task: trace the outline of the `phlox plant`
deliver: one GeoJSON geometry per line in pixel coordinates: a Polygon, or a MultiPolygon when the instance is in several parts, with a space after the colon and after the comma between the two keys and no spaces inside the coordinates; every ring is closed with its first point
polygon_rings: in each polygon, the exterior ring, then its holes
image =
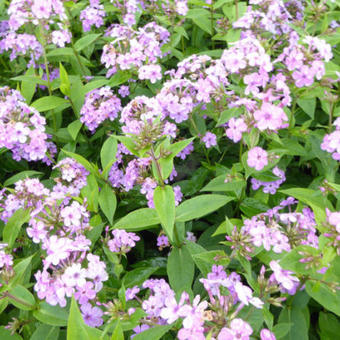
{"type": "Polygon", "coordinates": [[[0,339],[45,340],[172,340],[289,340],[335,340],[340,334],[340,72],[340,2],[328,0],[166,0],[9,0],[0,3],[0,339]]]}

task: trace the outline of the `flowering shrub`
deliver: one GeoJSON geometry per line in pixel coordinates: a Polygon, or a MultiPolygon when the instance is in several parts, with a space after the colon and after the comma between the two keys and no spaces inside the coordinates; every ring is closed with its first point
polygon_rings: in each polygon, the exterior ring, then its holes
{"type": "Polygon", "coordinates": [[[0,3],[0,104],[0,339],[108,340],[209,339],[219,340],[338,339],[340,331],[340,65],[339,1],[267,0],[170,1],[108,0],[12,0],[0,3]]]}

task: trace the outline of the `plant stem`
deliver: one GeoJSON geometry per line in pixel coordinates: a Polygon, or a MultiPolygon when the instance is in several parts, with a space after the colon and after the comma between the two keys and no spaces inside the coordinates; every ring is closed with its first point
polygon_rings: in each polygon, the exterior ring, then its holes
{"type": "MultiPolygon", "coordinates": [[[[214,33],[214,16],[213,1],[212,2],[210,6],[210,11],[211,17],[210,15],[211,27],[211,34],[213,37],[214,33]]],[[[216,41],[212,40],[212,48],[215,49],[215,42],[216,41]]]]}
{"type": "Polygon", "coordinates": [[[155,155],[154,150],[152,145],[151,149],[150,153],[149,153],[152,159],[155,164],[161,187],[163,187],[165,186],[164,181],[162,177],[161,168],[155,155]]]}
{"type": "MultiPolygon", "coordinates": [[[[84,77],[86,75],[86,71],[84,66],[81,61],[78,51],[75,49],[73,41],[73,38],[71,38],[71,46],[74,54],[80,67],[81,71],[84,77]]],[[[72,15],[70,10],[66,5],[65,7],[67,12],[70,20],[72,19],[72,15]]]]}
{"type": "Polygon", "coordinates": [[[332,124],[333,120],[334,108],[335,106],[333,100],[330,105],[329,123],[328,126],[329,134],[332,130],[332,124]]]}
{"type": "Polygon", "coordinates": [[[238,4],[238,0],[235,0],[235,14],[236,20],[238,20],[239,14],[238,4]]]}
{"type": "Polygon", "coordinates": [[[4,292],[3,295],[3,297],[7,297],[15,301],[28,307],[32,308],[35,306],[33,305],[32,305],[21,299],[13,295],[8,292],[4,292]]]}

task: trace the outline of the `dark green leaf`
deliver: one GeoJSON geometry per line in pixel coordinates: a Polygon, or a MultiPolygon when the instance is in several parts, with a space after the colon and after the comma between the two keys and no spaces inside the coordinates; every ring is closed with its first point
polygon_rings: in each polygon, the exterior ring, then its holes
{"type": "Polygon", "coordinates": [[[101,209],[107,218],[110,224],[111,225],[112,225],[114,213],[115,213],[117,202],[115,194],[112,188],[107,184],[105,184],[99,193],[99,205],[101,209]]]}

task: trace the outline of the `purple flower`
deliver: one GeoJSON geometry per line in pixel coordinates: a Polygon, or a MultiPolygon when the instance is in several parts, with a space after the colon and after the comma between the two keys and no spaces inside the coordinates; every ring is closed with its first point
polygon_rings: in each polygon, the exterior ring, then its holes
{"type": "Polygon", "coordinates": [[[103,323],[102,314],[103,316],[103,311],[98,307],[92,307],[91,304],[87,303],[85,304],[84,304],[80,307],[83,318],[85,323],[88,325],[92,327],[98,327],[102,325],[103,323]]]}
{"type": "Polygon", "coordinates": [[[247,131],[247,126],[244,121],[243,118],[239,118],[235,119],[236,118],[231,118],[228,122],[228,127],[225,131],[226,134],[229,139],[233,140],[234,144],[235,143],[239,142],[242,138],[242,133],[247,131]]]}
{"type": "Polygon", "coordinates": [[[262,329],[260,333],[261,340],[276,340],[276,338],[274,334],[267,329],[262,329]]]}
{"type": "Polygon", "coordinates": [[[209,148],[213,146],[217,145],[216,139],[216,135],[210,132],[207,132],[203,138],[202,139],[202,140],[205,144],[207,149],[208,148],[209,148]]]}
{"type": "Polygon", "coordinates": [[[140,237],[138,236],[134,233],[130,232],[126,232],[125,230],[121,229],[116,229],[112,231],[113,239],[108,241],[108,246],[110,250],[110,251],[118,253],[126,253],[130,251],[136,244],[135,242],[140,240],[140,237]]]}
{"type": "Polygon", "coordinates": [[[246,322],[241,319],[237,318],[232,320],[230,324],[230,328],[224,327],[220,332],[217,338],[217,340],[232,340],[236,339],[245,340],[249,340],[250,336],[253,332],[253,331],[250,325],[246,322]]]}
{"type": "Polygon", "coordinates": [[[283,121],[286,121],[288,119],[286,115],[283,110],[279,107],[266,102],[262,104],[261,109],[254,112],[254,117],[256,121],[256,126],[262,131],[267,129],[272,130],[276,130],[281,128],[283,124],[283,121]]]}
{"type": "Polygon", "coordinates": [[[249,167],[253,167],[254,168],[258,171],[262,170],[268,163],[268,156],[267,152],[260,147],[255,147],[250,150],[249,150],[248,154],[247,163],[249,167]]]}
{"type": "Polygon", "coordinates": [[[286,292],[290,294],[290,295],[294,295],[300,283],[299,279],[291,275],[293,272],[286,270],[282,269],[278,262],[276,261],[271,261],[269,265],[273,272],[271,279],[276,281],[280,285],[283,292],[286,292]]]}

